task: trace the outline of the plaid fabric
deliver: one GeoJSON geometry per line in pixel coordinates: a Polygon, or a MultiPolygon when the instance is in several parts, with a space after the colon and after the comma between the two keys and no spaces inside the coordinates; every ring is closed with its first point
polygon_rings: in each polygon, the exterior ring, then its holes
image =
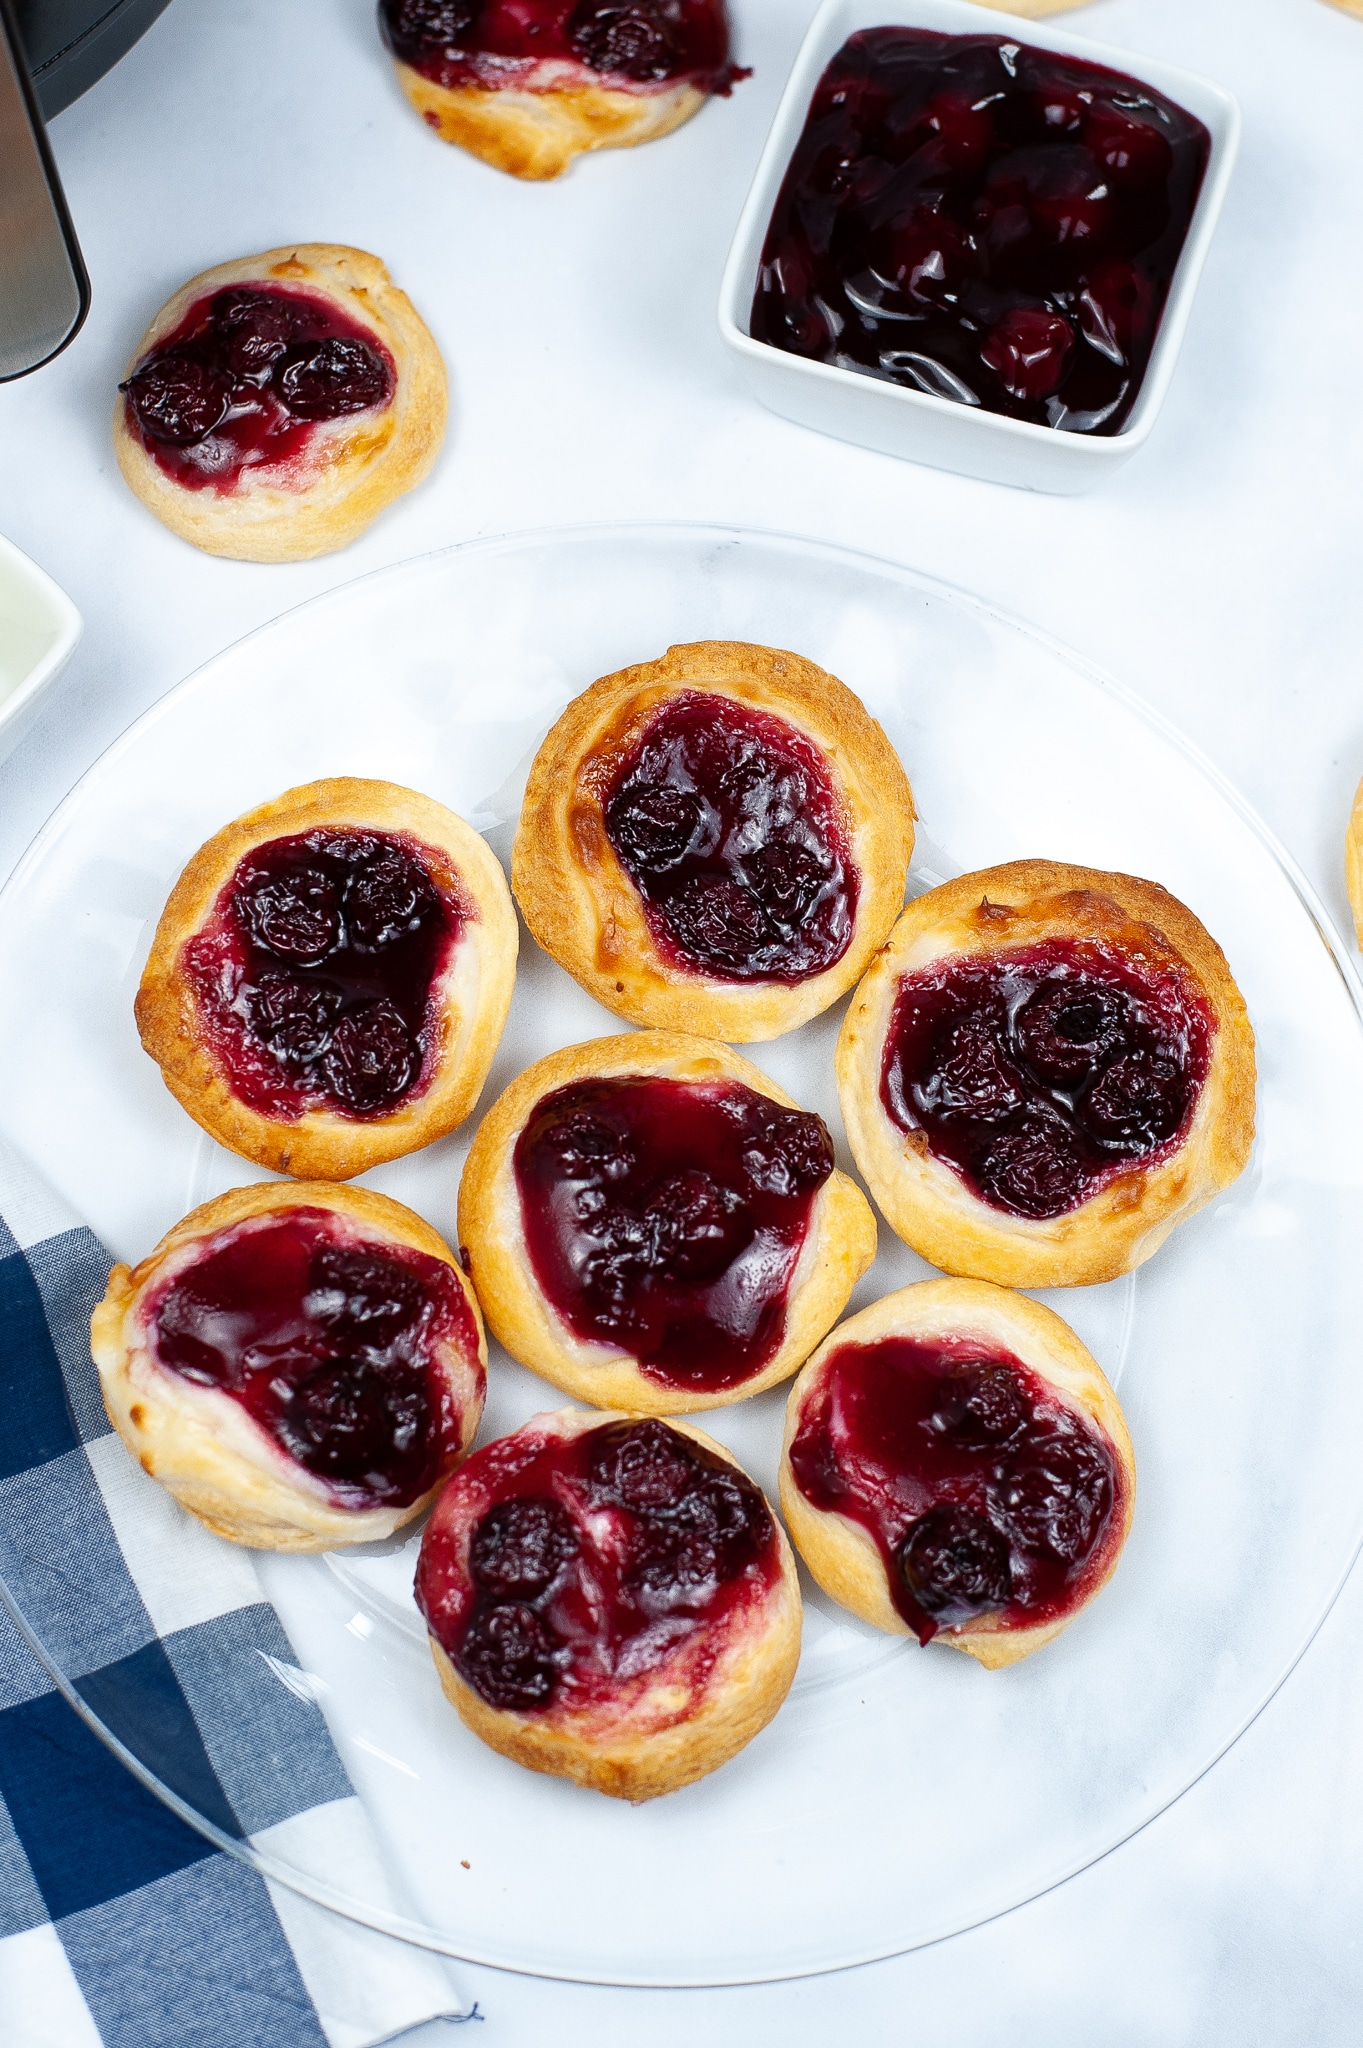
{"type": "Polygon", "coordinates": [[[248,1841],[304,1868],[344,1871],[350,1889],[395,1906],[373,1835],[249,1554],[211,1536],[141,1471],[109,1428],[89,1352],[88,1325],[111,1264],[101,1245],[0,1145],[0,1580],[12,1596],[0,1612],[0,2029],[6,2048],[344,2048],[366,2048],[433,2017],[466,2018],[444,1963],[313,1907],[218,1848],[150,1793],[79,1717],[33,1652],[19,1617],[40,1617],[43,1645],[82,1703],[138,1761],[231,1841],[248,1841]]]}

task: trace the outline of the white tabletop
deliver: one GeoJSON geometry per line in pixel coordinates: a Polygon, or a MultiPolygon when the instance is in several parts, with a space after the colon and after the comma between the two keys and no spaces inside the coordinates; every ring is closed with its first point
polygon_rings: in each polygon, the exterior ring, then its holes
{"type": "MultiPolygon", "coordinates": [[[[749,80],[665,143],[584,161],[556,186],[520,185],[439,144],[406,109],[377,43],[370,0],[178,0],[128,59],[53,126],[53,143],[94,285],[89,325],[57,364],[0,392],[0,529],[60,581],[85,615],[85,640],[35,731],[0,770],[0,876],[90,761],[145,707],[223,645],[304,599],[379,566],[478,534],[603,519],[692,518],[799,531],[905,561],[1026,616],[1097,661],[1179,723],[1261,811],[1347,928],[1340,842],[1363,755],[1363,713],[1348,596],[1360,551],[1363,328],[1363,23],[1309,0],[1099,0],[1073,19],[1076,31],[1209,74],[1240,98],[1244,147],[1165,411],[1148,448],[1096,497],[1074,500],[1022,494],[881,458],[783,423],[746,397],[715,333],[714,304],[727,244],[777,97],[815,0],[730,0],[749,80]],[[350,242],[379,252],[432,326],[453,374],[453,429],[434,475],[343,556],[281,569],[223,563],[195,553],[157,526],[122,485],[108,440],[114,385],[149,314],[188,276],[212,263],[293,238],[350,242]]],[[[1362,1984],[1363,1580],[1357,1572],[1294,1674],[1236,1747],[1168,1813],[1084,1875],[999,1921],[899,1961],[788,1985],[724,1992],[616,1993],[463,1970],[487,2017],[486,2048],[613,2043],[940,2040],[963,2044],[1330,2043],[1354,2038],[1362,1984]]]]}

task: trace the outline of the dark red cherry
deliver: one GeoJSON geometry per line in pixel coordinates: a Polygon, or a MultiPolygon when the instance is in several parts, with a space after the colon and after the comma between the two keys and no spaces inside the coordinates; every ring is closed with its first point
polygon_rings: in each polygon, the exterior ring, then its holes
{"type": "Polygon", "coordinates": [[[373,345],[359,339],[342,337],[294,343],[277,359],[272,374],[272,386],[283,404],[295,418],[311,422],[327,421],[386,403],[392,393],[392,378],[388,366],[373,345]]]}
{"type": "Polygon", "coordinates": [[[318,319],[318,310],[307,301],[274,292],[264,292],[245,287],[218,292],[210,304],[210,318],[229,370],[235,378],[261,379],[290,345],[318,319]]]}
{"type": "Polygon", "coordinates": [[[912,1523],[896,1555],[897,1568],[911,1599],[941,1626],[950,1627],[1007,1605],[1012,1591],[1008,1542],[985,1516],[962,1506],[944,1505],[929,1510],[912,1523]]]}
{"type": "Polygon", "coordinates": [[[161,350],[145,360],[120,389],[126,393],[142,431],[154,441],[176,447],[187,447],[201,442],[225,420],[231,403],[232,379],[227,369],[193,343],[161,350]]]}
{"type": "Polygon", "coordinates": [[[999,1135],[985,1155],[980,1170],[980,1182],[987,1197],[1017,1214],[1038,1218],[1053,1216],[1072,1206],[1084,1184],[1084,1164],[1076,1135],[1062,1119],[1039,1107],[1027,1113],[1020,1125],[999,1135]]]}
{"type": "Polygon", "coordinates": [[[1080,1104],[1079,1114],[1084,1127],[1103,1144],[1149,1150],[1172,1136],[1182,1122],[1187,1102],[1187,1091],[1176,1060],[1148,1051],[1131,1051],[1115,1059],[1080,1104]]]}
{"type": "Polygon", "coordinates": [[[247,872],[236,887],[236,907],[255,943],[280,959],[299,966],[320,965],[342,941],[341,893],[334,879],[319,867],[299,867],[282,876],[265,869],[247,872]]]}
{"type": "Polygon", "coordinates": [[[665,786],[642,789],[613,812],[611,830],[628,860],[642,872],[652,875],[662,875],[688,855],[704,819],[701,799],[693,792],[665,786]]]}
{"type": "Polygon", "coordinates": [[[875,265],[878,274],[910,298],[929,303],[956,289],[971,264],[963,231],[953,219],[934,208],[920,205],[912,214],[893,223],[881,239],[875,265]]]}
{"type": "Polygon", "coordinates": [[[544,1141],[552,1148],[562,1173],[569,1178],[601,1179],[608,1182],[623,1179],[632,1172],[636,1157],[625,1132],[589,1110],[580,1109],[551,1124],[544,1141]]]}
{"type": "Polygon", "coordinates": [[[1014,1436],[1030,1417],[1030,1404],[1017,1375],[1004,1365],[983,1362],[954,1367],[944,1376],[940,1392],[926,1423],[931,1432],[962,1444],[981,1445],[1002,1443],[1014,1436]]]}
{"type": "Polygon", "coordinates": [[[373,1111],[396,1101],[415,1080],[420,1065],[411,1034],[397,1009],[385,999],[378,999],[346,1013],[334,1029],[321,1066],[329,1089],[345,1106],[360,1111],[373,1111]]]}
{"type": "Polygon", "coordinates": [[[531,1607],[521,1602],[477,1609],[458,1647],[455,1661],[462,1675],[487,1703],[500,1710],[520,1711],[548,1706],[557,1687],[558,1673],[554,1655],[555,1644],[548,1627],[531,1607]]]}
{"type": "Polygon", "coordinates": [[[691,1168],[662,1180],[650,1196],[643,1214],[653,1228],[657,1256],[677,1278],[691,1282],[711,1279],[723,1272],[754,1235],[748,1208],[734,1191],[720,1186],[701,1169],[691,1168]]]}
{"type": "Polygon", "coordinates": [[[968,1017],[947,1027],[938,1051],[931,1093],[931,1106],[941,1115],[968,1116],[972,1121],[990,1124],[1006,1121],[1022,1107],[1026,1099],[1025,1083],[1002,1042],[994,1018],[968,1017]]]}
{"type": "Polygon", "coordinates": [[[939,139],[945,161],[956,171],[973,171],[983,166],[995,141],[995,127],[991,105],[974,103],[967,93],[947,89],[932,95],[925,104],[921,118],[924,127],[939,139]]]}
{"type": "Polygon", "coordinates": [[[791,842],[770,842],[745,859],[744,867],[748,888],[775,923],[789,928],[798,925],[828,881],[831,865],[826,854],[791,842]]]}
{"type": "Polygon", "coordinates": [[[1063,315],[1040,308],[1020,307],[1008,311],[986,340],[980,352],[985,363],[996,372],[1005,390],[1016,399],[1034,401],[1051,396],[1063,382],[1075,345],[1074,329],[1063,315]]]}
{"type": "Polygon", "coordinates": [[[569,19],[568,34],[573,52],[591,68],[641,81],[665,78],[678,62],[681,49],[664,0],[581,0],[569,19]]]}
{"type": "Polygon", "coordinates": [[[445,49],[459,47],[478,14],[481,0],[380,0],[380,21],[387,42],[397,55],[407,58],[427,56],[445,49]]]}
{"type": "Polygon", "coordinates": [[[1157,314],[1156,290],[1150,278],[1128,262],[1116,258],[1095,268],[1082,284],[1078,299],[1078,320],[1082,332],[1090,344],[1113,363],[1124,367],[1150,342],[1157,314]]]}
{"type": "Polygon", "coordinates": [[[1020,1008],[1013,1023],[1018,1042],[1033,1071],[1044,1080],[1060,1086],[1088,1081],[1103,1061],[1125,1042],[1131,1003],[1121,990],[1090,982],[1076,986],[1063,981],[1043,984],[1020,1008]]]}
{"type": "Polygon", "coordinates": [[[700,961],[723,970],[742,969],[771,936],[767,918],[754,893],[733,876],[703,873],[689,877],[666,899],[669,919],[680,945],[700,961]]]}
{"type": "Polygon", "coordinates": [[[521,1497],[500,1501],[483,1516],[474,1529],[469,1550],[469,1570],[476,1588],[493,1600],[531,1601],[546,1592],[580,1549],[575,1523],[560,1503],[546,1496],[521,1497]]]}
{"type": "Polygon", "coordinates": [[[1045,82],[1033,92],[1031,104],[1035,120],[1047,138],[1073,138],[1080,134],[1089,111],[1087,99],[1081,96],[1082,87],[1059,80],[1045,82]]]}
{"type": "Polygon", "coordinates": [[[1071,1566],[1088,1553],[1113,1504],[1110,1462],[1097,1444],[1069,1427],[1049,1441],[1044,1438],[1015,1455],[999,1493],[1000,1508],[1020,1545],[1035,1552],[1050,1555],[1071,1566]]]}
{"type": "Polygon", "coordinates": [[[428,1408],[422,1376],[393,1370],[386,1373],[363,1359],[353,1358],[326,1362],[297,1384],[285,1415],[285,1427],[300,1459],[311,1470],[341,1480],[362,1480],[368,1472],[380,1468],[395,1444],[402,1451],[428,1423],[428,1408]]]}
{"type": "Polygon", "coordinates": [[[1119,190],[1145,191],[1165,183],[1173,169],[1173,153],[1169,141],[1152,120],[1143,118],[1139,113],[1101,101],[1093,105],[1084,124],[1083,141],[1107,179],[1119,190]]]}
{"type": "Polygon", "coordinates": [[[419,929],[423,921],[438,913],[437,895],[424,869],[400,848],[387,846],[355,874],[345,896],[345,920],[350,943],[359,952],[377,952],[419,929]]]}
{"type": "Polygon", "coordinates": [[[280,973],[271,973],[245,991],[244,1000],[251,1031],[283,1063],[300,1068],[318,1059],[329,1044],[332,1027],[344,1001],[340,989],[325,983],[305,981],[280,973]]]}
{"type": "Polygon", "coordinates": [[[696,1475],[696,1462],[684,1438],[661,1421],[650,1420],[634,1424],[617,1424],[598,1431],[593,1447],[592,1478],[608,1500],[637,1512],[655,1512],[676,1506],[696,1475]]]}
{"type": "Polygon", "coordinates": [[[765,1101],[751,1108],[742,1156],[744,1169],[755,1188],[768,1195],[791,1199],[822,1186],[834,1169],[833,1143],[822,1119],[814,1113],[787,1109],[765,1101]]]}
{"type": "Polygon", "coordinates": [[[324,1244],[313,1260],[305,1304],[309,1314],[330,1332],[332,1341],[351,1349],[386,1347],[420,1315],[426,1296],[418,1277],[379,1253],[324,1244]]]}

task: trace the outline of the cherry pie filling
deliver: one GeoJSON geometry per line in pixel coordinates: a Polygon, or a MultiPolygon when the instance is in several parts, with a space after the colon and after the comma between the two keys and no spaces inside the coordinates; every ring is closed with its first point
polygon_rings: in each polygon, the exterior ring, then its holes
{"type": "Polygon", "coordinates": [[[123,386],[128,425],[161,469],[182,487],[231,495],[247,470],[271,471],[271,483],[306,480],[300,470],[318,424],[390,406],[398,382],[392,356],[369,329],[348,318],[333,301],[311,292],[255,283],[223,289],[191,305],[178,327],[141,360],[123,386]]]}
{"type": "Polygon", "coordinates": [[[238,1099],[261,1115],[288,1122],[315,1108],[361,1120],[390,1113],[427,1081],[439,1044],[435,992],[471,915],[461,900],[431,872],[438,857],[403,835],[330,827],[263,843],[244,856],[204,924],[180,955],[210,1046],[238,1099]]]}
{"type": "Polygon", "coordinates": [[[1124,1174],[1160,1164],[1186,1137],[1208,1069],[1215,1026],[1205,1000],[1183,973],[1099,944],[1056,939],[1016,952],[950,957],[901,979],[883,1052],[879,1094],[887,1114],[913,1145],[952,1168],[976,1197],[1004,1213],[1040,1221],[1064,1215],[1124,1174]]]}
{"type": "Polygon", "coordinates": [[[149,1307],[148,1322],[158,1363],[190,1382],[229,1394],[288,1456],[327,1485],[337,1506],[356,1509],[409,1506],[429,1489],[461,1444],[463,1416],[438,1357],[453,1347],[477,1370],[478,1336],[462,1287],[444,1262],[405,1247],[363,1240],[331,1211],[303,1208],[236,1226],[175,1275],[149,1307]]]}
{"type": "Polygon", "coordinates": [[[1136,79],[1089,62],[987,35],[951,36],[890,26],[855,33],[827,66],[770,221],[752,310],[751,334],[776,347],[952,401],[1071,432],[1113,435],[1122,429],[1138,394],[1209,159],[1209,133],[1192,115],[1136,79]]]}
{"type": "Polygon", "coordinates": [[[805,1239],[815,1198],[834,1168],[831,1140],[819,1116],[783,1107],[737,1081],[685,1082],[649,1076],[572,1083],[541,1100],[516,1140],[514,1164],[527,1250],[536,1281],[549,1303],[578,1338],[627,1350],[647,1377],[667,1387],[709,1393],[733,1387],[761,1372],[783,1342],[789,1286],[805,1239]]]}
{"type": "Polygon", "coordinates": [[[784,721],[711,693],[685,692],[671,698],[650,719],[611,774],[603,802],[606,836],[639,893],[654,942],[668,962],[686,971],[737,982],[768,980],[795,984],[833,968],[852,942],[859,888],[841,807],[823,758],[807,738],[784,721]]]}
{"type": "Polygon", "coordinates": [[[447,1493],[423,1540],[416,1578],[416,1598],[432,1632],[465,1680],[490,1707],[509,1711],[576,1710],[626,1701],[667,1664],[669,1681],[700,1691],[742,1617],[760,1603],[781,1575],[774,1521],[759,1490],[747,1476],[666,1423],[650,1420],[606,1423],[567,1441],[527,1428],[475,1455],[460,1475],[459,1490],[474,1484],[487,1503],[464,1541],[446,1513],[447,1493]]]}
{"type": "Polygon", "coordinates": [[[1125,1477],[1107,1433],[1013,1356],[961,1337],[894,1337],[835,1351],[805,1407],[789,1456],[799,1491],[813,1507],[845,1516],[869,1532],[882,1555],[894,1607],[924,1645],[940,1632],[994,1614],[1003,1628],[1041,1626],[1073,1611],[1105,1574],[1123,1524],[1125,1477]]]}
{"type": "Polygon", "coordinates": [[[612,88],[646,92],[686,82],[704,93],[728,95],[734,82],[749,74],[730,63],[728,24],[723,0],[379,0],[380,31],[393,56],[443,88],[512,86],[535,89],[567,84],[606,83],[612,88]]]}

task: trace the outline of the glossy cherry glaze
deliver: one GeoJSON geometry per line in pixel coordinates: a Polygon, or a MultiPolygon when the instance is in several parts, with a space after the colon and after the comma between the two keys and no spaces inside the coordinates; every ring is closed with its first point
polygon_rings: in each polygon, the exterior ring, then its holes
{"type": "Polygon", "coordinates": [[[433,1633],[468,1683],[492,1707],[522,1712],[553,1707],[567,1711],[626,1700],[668,1663],[668,1681],[698,1691],[731,1636],[725,1624],[761,1601],[781,1574],[775,1526],[760,1491],[746,1475],[662,1421],[609,1422],[566,1441],[530,1426],[474,1455],[443,1497],[423,1540],[416,1576],[416,1599],[433,1633]],[[479,1506],[471,1527],[461,1505],[472,1493],[479,1506]]]}
{"type": "Polygon", "coordinates": [[[614,769],[602,801],[607,837],[642,898],[654,941],[671,964],[713,979],[797,983],[835,966],[852,940],[860,879],[849,852],[843,814],[824,759],[808,739],[785,721],[708,692],[683,692],[665,702],[614,769]]]}
{"type": "Polygon", "coordinates": [[[1085,61],[986,35],[955,36],[889,26],[856,33],[832,61],[819,84],[768,229],[752,312],[751,335],[779,348],[943,398],[1070,432],[1116,434],[1135,403],[1208,162],[1211,138],[1197,119],[1138,80],[1085,61]]]}
{"type": "Polygon", "coordinates": [[[590,83],[639,92],[686,83],[705,93],[727,95],[735,81],[749,75],[729,62],[729,33],[724,0],[379,0],[379,28],[393,56],[446,89],[461,86],[543,88],[590,83]]]}
{"type": "Polygon", "coordinates": [[[958,1172],[972,1193],[999,1210],[1037,1220],[1058,1216],[1085,1202],[1125,1171],[1157,1165],[1183,1139],[1209,1066],[1213,1026],[1206,1002],[1183,974],[1089,943],[1054,940],[1021,951],[951,957],[901,979],[885,1043],[880,1084],[881,1103],[895,1124],[958,1172]]]}
{"type": "Polygon", "coordinates": [[[193,304],[177,327],[140,361],[125,384],[127,424],[159,466],[180,486],[231,494],[247,469],[272,470],[271,482],[288,483],[304,463],[317,424],[390,405],[397,384],[391,355],[372,332],[346,316],[334,302],[318,294],[264,283],[226,288],[193,304]]]}
{"type": "Polygon", "coordinates": [[[710,1393],[737,1386],[764,1369],[784,1339],[789,1288],[818,1191],[833,1170],[832,1142],[819,1116],[785,1108],[737,1081],[683,1082],[653,1076],[576,1082],[543,1098],[516,1140],[514,1163],[527,1249],[536,1279],[549,1302],[577,1337],[629,1351],[649,1378],[682,1391],[710,1393]]]}
{"type": "Polygon", "coordinates": [[[1014,1356],[962,1337],[888,1339],[844,1346],[830,1357],[804,1409],[789,1455],[795,1482],[812,1507],[846,1516],[868,1531],[882,1554],[894,1607],[924,1645],[940,1632],[990,1613],[1005,1627],[1041,1626],[1073,1610],[1106,1570],[1122,1526],[1125,1479],[1111,1441],[1089,1415],[1065,1402],[1014,1356]]]}
{"type": "Polygon", "coordinates": [[[191,1382],[230,1394],[289,1457],[327,1484],[337,1505],[359,1509],[408,1506],[432,1486],[461,1444],[463,1416],[437,1355],[455,1348],[478,1374],[478,1334],[460,1283],[445,1263],[409,1248],[366,1240],[332,1211],[301,1208],[237,1226],[216,1238],[148,1304],[148,1323],[159,1363],[191,1382]]]}
{"type": "Polygon", "coordinates": [[[437,883],[432,870],[439,858],[404,836],[341,828],[320,830],[264,843],[244,857],[204,926],[187,944],[180,958],[213,1050],[239,1100],[263,1115],[288,1121],[318,1107],[359,1119],[389,1113],[426,1078],[437,1048],[432,995],[470,914],[451,888],[437,883]]]}

